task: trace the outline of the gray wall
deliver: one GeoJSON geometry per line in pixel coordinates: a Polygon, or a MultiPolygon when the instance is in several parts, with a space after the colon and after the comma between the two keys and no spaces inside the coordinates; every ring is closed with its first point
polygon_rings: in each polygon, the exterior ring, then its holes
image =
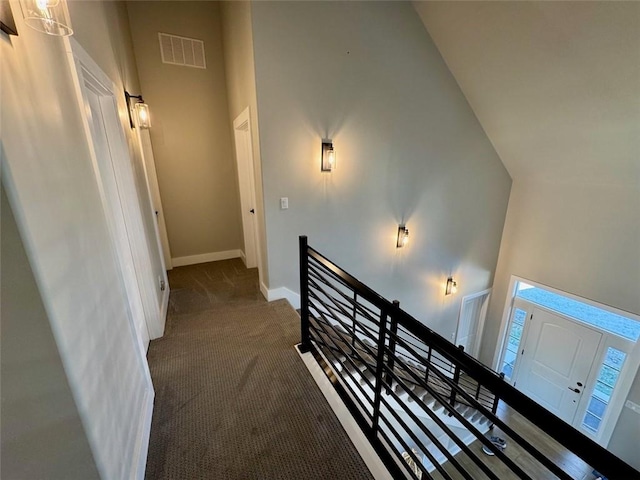
{"type": "Polygon", "coordinates": [[[2,313],[1,360],[2,364],[0,418],[1,428],[1,477],[8,479],[41,478],[86,480],[99,478],[97,470],[67,379],[39,292],[3,187],[0,199],[1,213],[0,260],[2,264],[2,275],[0,283],[0,306],[2,313]]]}
{"type": "Polygon", "coordinates": [[[411,5],[403,2],[256,2],[252,7],[258,107],[269,264],[269,286],[298,291],[297,235],[308,234],[311,244],[387,297],[400,299],[402,307],[448,338],[453,334],[462,296],[492,286],[511,180],[411,5]],[[321,138],[333,138],[337,154],[337,169],[329,174],[319,172],[321,138]],[[398,223],[406,223],[411,233],[409,247],[395,249],[398,223]],[[452,273],[461,287],[457,295],[444,297],[445,280],[452,273]],[[279,210],[279,197],[289,197],[289,210],[279,210]]]}
{"type": "Polygon", "coordinates": [[[128,8],[142,92],[150,107],[153,127],[150,131],[172,257],[177,258],[242,249],[243,242],[236,169],[232,153],[232,140],[228,111],[220,19],[220,8],[218,2],[128,2],[128,8]],[[158,37],[159,32],[204,40],[207,69],[199,69],[162,63],[158,37]]]}
{"type": "Polygon", "coordinates": [[[250,112],[250,121],[252,132],[252,142],[256,195],[256,213],[258,220],[258,233],[260,241],[260,258],[259,273],[261,282],[268,288],[268,262],[266,246],[266,231],[264,221],[264,212],[259,127],[258,121],[252,24],[251,11],[251,3],[246,1],[221,2],[223,44],[230,124],[249,106],[250,112]]]}

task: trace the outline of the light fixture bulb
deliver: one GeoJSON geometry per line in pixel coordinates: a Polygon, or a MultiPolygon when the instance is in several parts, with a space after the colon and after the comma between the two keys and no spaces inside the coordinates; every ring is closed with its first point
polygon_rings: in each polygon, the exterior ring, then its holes
{"type": "Polygon", "coordinates": [[[457,292],[457,283],[452,277],[448,277],[445,289],[445,295],[449,295],[454,294],[457,292]]]}
{"type": "Polygon", "coordinates": [[[335,150],[334,149],[331,140],[322,140],[321,163],[321,172],[331,172],[335,168],[336,160],[335,150]]]}
{"type": "Polygon", "coordinates": [[[409,240],[409,231],[407,227],[406,229],[406,226],[401,225],[398,227],[397,242],[396,247],[401,248],[407,245],[409,240]]]}
{"type": "Polygon", "coordinates": [[[149,106],[144,103],[135,103],[134,108],[137,116],[138,124],[139,128],[147,129],[151,127],[150,117],[149,112],[149,106]]]}
{"type": "Polygon", "coordinates": [[[73,34],[69,13],[66,4],[65,0],[20,0],[20,3],[26,25],[38,31],[55,36],[68,36],[73,34]]]}

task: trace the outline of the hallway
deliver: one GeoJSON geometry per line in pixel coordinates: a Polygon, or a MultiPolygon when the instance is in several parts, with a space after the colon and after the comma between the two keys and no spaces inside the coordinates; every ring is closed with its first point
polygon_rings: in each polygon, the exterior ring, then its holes
{"type": "Polygon", "coordinates": [[[146,474],[146,479],[366,479],[372,477],[293,347],[299,340],[299,317],[286,300],[267,303],[259,293],[257,269],[247,270],[239,258],[223,261],[176,268],[169,272],[171,291],[169,313],[164,337],[150,343],[148,359],[156,395],[146,474]]]}

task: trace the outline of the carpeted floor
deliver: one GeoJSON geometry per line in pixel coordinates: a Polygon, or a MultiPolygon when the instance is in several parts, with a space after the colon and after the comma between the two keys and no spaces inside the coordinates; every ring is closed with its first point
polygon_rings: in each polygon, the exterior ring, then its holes
{"type": "Polygon", "coordinates": [[[146,479],[371,479],[371,475],[322,395],[294,348],[299,339],[299,316],[285,300],[267,303],[259,293],[256,269],[246,270],[239,259],[174,268],[170,273],[171,297],[165,337],[151,342],[148,358],[156,394],[146,474],[146,479]]]}

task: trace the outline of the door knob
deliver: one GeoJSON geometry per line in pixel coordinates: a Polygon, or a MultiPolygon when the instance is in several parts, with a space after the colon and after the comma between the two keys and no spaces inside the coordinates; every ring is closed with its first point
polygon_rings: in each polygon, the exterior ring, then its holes
{"type": "Polygon", "coordinates": [[[580,390],[578,388],[574,388],[568,387],[568,389],[576,393],[580,393],[580,390]]]}

